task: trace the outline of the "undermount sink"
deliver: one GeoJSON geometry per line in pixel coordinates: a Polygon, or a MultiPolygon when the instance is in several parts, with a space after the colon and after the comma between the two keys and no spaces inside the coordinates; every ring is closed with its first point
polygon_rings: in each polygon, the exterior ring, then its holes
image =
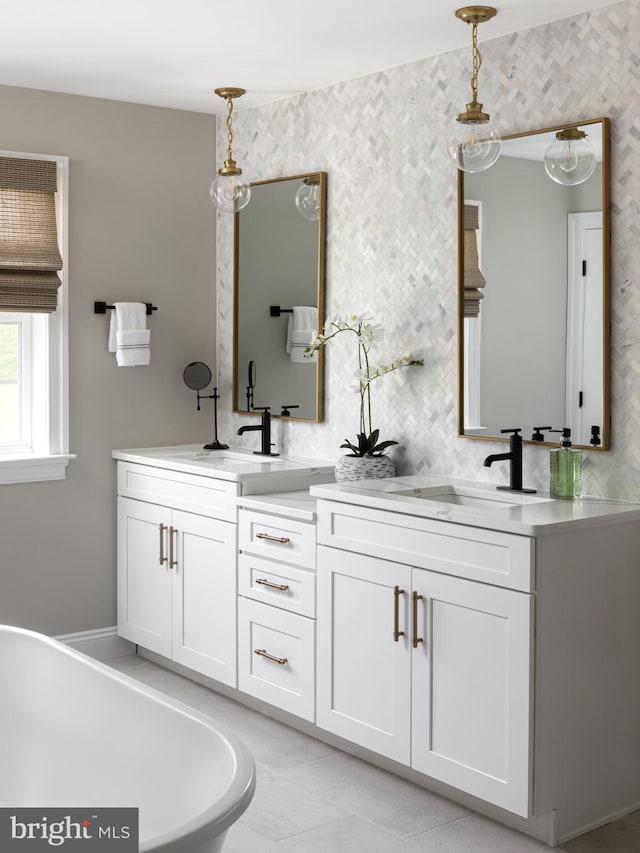
{"type": "Polygon", "coordinates": [[[508,509],[517,506],[548,502],[549,498],[529,493],[510,492],[501,490],[494,493],[457,485],[446,485],[423,488],[418,488],[393,491],[393,494],[417,498],[432,502],[452,504],[459,507],[494,509],[492,510],[508,509]]]}
{"type": "Polygon", "coordinates": [[[208,463],[214,465],[223,465],[227,464],[240,465],[255,465],[261,462],[282,462],[277,456],[268,456],[230,451],[208,450],[197,450],[173,451],[162,455],[166,458],[171,458],[208,463]]]}

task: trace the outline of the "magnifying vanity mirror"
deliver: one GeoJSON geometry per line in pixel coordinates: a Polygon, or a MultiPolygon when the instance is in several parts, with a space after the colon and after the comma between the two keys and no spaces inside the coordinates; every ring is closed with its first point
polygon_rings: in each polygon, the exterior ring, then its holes
{"type": "Polygon", "coordinates": [[[504,137],[501,156],[489,171],[473,174],[459,173],[458,200],[459,256],[459,435],[469,438],[506,441],[500,430],[521,427],[524,440],[530,440],[539,426],[546,445],[560,443],[548,430],[570,427],[574,446],[606,451],[610,445],[609,374],[610,324],[610,234],[609,135],[608,118],[596,119],[504,137]],[[543,156],[558,132],[573,128],[583,131],[596,150],[596,169],[586,181],[573,186],[561,185],[546,175],[543,156]]]}
{"type": "Polygon", "coordinates": [[[235,215],[233,388],[233,412],[246,415],[258,407],[270,406],[271,416],[316,422],[322,421],[322,352],[314,359],[305,358],[304,351],[315,331],[322,329],[324,321],[325,235],[326,207],[326,173],[318,172],[253,183],[250,204],[235,215]]]}

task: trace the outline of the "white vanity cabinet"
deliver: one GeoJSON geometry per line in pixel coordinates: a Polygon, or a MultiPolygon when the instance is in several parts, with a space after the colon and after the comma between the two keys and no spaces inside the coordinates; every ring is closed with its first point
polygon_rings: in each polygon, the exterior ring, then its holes
{"type": "Polygon", "coordinates": [[[318,577],[317,725],[447,784],[523,816],[529,816],[531,784],[532,620],[533,599],[530,593],[453,575],[493,575],[500,564],[509,564],[518,578],[530,577],[530,543],[509,535],[490,532],[473,557],[470,541],[478,539],[478,532],[430,521],[320,502],[318,577]],[[383,548],[395,561],[370,555],[383,548]],[[437,572],[415,566],[435,566],[437,572]],[[413,566],[405,561],[411,554],[413,566]]]}
{"type": "Polygon", "coordinates": [[[315,579],[316,557],[315,503],[306,492],[285,495],[275,496],[241,499],[238,517],[239,534],[238,581],[238,686],[241,691],[311,722],[315,720],[315,579]]]}
{"type": "MultiPolygon", "coordinates": [[[[317,725],[422,775],[426,785],[467,805],[554,845],[640,808],[640,505],[598,498],[555,502],[545,495],[496,501],[491,485],[467,506],[428,497],[432,490],[456,495],[445,479],[426,475],[362,484],[316,486],[318,537],[317,600],[317,725]]],[[[452,480],[463,496],[470,485],[452,480]]]]}
{"type": "Polygon", "coordinates": [[[235,512],[236,484],[120,461],[118,469],[118,632],[120,636],[230,686],[236,685],[236,537],[235,512]]]}

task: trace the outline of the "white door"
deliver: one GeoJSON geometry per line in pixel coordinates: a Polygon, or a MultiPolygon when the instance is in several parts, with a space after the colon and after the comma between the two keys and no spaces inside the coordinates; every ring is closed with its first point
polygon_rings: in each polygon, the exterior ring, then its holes
{"type": "Polygon", "coordinates": [[[568,214],[568,260],[567,373],[566,425],[571,428],[574,444],[589,445],[592,426],[597,425],[602,433],[604,389],[603,384],[603,295],[602,212],[568,214]]]}
{"type": "Polygon", "coordinates": [[[164,507],[121,497],[118,500],[118,550],[117,554],[118,592],[118,632],[120,636],[165,656],[171,656],[171,629],[172,607],[171,598],[172,572],[168,564],[168,530],[172,512],[164,507]]]}
{"type": "Polygon", "coordinates": [[[236,527],[232,524],[185,512],[173,511],[172,520],[173,553],[175,562],[173,584],[173,633],[172,656],[173,660],[230,686],[236,686],[236,527]]]}
{"type": "Polygon", "coordinates": [[[522,816],[530,816],[531,797],[532,597],[527,594],[436,573],[414,569],[412,586],[423,597],[419,602],[417,633],[422,640],[412,654],[412,766],[421,772],[522,816]]]}
{"type": "Polygon", "coordinates": [[[317,725],[380,754],[407,764],[410,758],[410,709],[409,598],[411,571],[409,567],[370,557],[319,546],[317,574],[317,725]],[[404,633],[394,638],[394,627],[404,633]]]}

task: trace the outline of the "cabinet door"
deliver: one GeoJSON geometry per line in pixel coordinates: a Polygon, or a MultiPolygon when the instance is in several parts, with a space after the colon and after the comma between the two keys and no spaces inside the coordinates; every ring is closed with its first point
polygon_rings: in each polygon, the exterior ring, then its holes
{"type": "Polygon", "coordinates": [[[236,528],[233,524],[189,513],[174,511],[172,517],[174,559],[178,562],[173,571],[173,660],[230,686],[236,686],[236,528]]]}
{"type": "Polygon", "coordinates": [[[529,817],[531,801],[532,597],[528,594],[425,571],[413,570],[413,588],[424,597],[418,603],[417,633],[422,640],[412,654],[412,766],[419,771],[520,815],[529,817]]]}
{"type": "Polygon", "coordinates": [[[321,546],[318,550],[317,603],[317,725],[378,753],[408,764],[410,755],[410,668],[408,612],[411,571],[408,567],[361,555],[321,546]],[[394,641],[395,602],[397,597],[399,628],[404,634],[394,641]],[[396,597],[393,590],[396,585],[405,592],[396,597]]]}
{"type": "Polygon", "coordinates": [[[166,508],[126,498],[118,498],[118,544],[117,549],[118,595],[118,632],[120,636],[165,656],[171,656],[171,597],[172,573],[168,565],[167,534],[172,512],[166,508]]]}

